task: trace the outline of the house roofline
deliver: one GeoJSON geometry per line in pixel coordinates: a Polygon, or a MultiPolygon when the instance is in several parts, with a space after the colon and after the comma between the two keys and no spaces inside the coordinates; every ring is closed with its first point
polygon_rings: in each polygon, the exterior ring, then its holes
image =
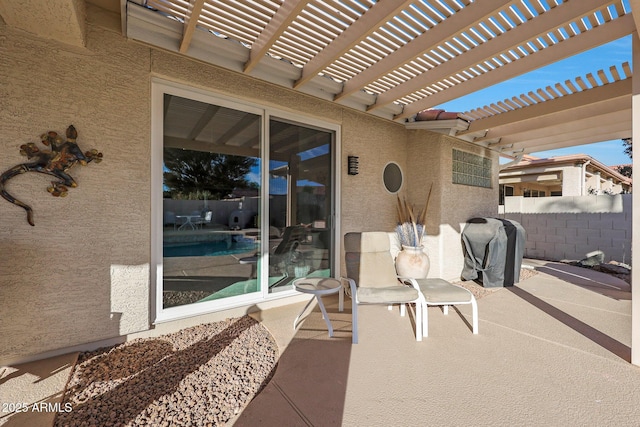
{"type": "Polygon", "coordinates": [[[503,169],[501,172],[511,171],[525,169],[532,166],[556,166],[568,164],[574,164],[578,163],[583,164],[590,162],[589,164],[599,171],[604,172],[620,181],[629,185],[632,185],[632,179],[621,174],[615,170],[587,154],[576,154],[572,155],[555,156],[548,158],[538,158],[531,156],[524,156],[523,160],[516,164],[503,169]]]}

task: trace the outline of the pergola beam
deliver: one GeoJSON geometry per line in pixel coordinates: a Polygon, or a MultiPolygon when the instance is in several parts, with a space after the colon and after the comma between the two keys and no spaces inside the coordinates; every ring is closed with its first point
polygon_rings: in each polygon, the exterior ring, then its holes
{"type": "Polygon", "coordinates": [[[512,50],[521,45],[523,40],[532,40],[574,20],[578,17],[602,7],[602,0],[582,0],[577,6],[569,7],[564,3],[546,12],[535,19],[527,21],[520,25],[450,60],[445,62],[424,74],[424,78],[415,78],[398,85],[392,89],[379,95],[375,105],[369,108],[378,108],[419,90],[437,83],[446,78],[461,72],[475,65],[491,59],[502,53],[512,50]]]}
{"type": "Polygon", "coordinates": [[[433,107],[457,98],[518,76],[587,50],[621,38],[631,33],[636,27],[630,14],[623,16],[608,24],[604,24],[530,55],[519,59],[490,72],[480,75],[437,93],[405,106],[403,112],[395,116],[395,120],[407,118],[412,116],[425,109],[433,107]]]}
{"type": "Polygon", "coordinates": [[[630,98],[632,83],[631,79],[625,79],[606,85],[579,92],[525,107],[498,114],[485,118],[472,121],[466,131],[458,132],[462,135],[486,130],[485,139],[492,139],[512,133],[514,128],[527,128],[531,129],[540,128],[540,121],[561,123],[572,120],[575,116],[590,117],[596,117],[605,111],[618,110],[630,108],[631,104],[630,98]]]}
{"type": "Polygon", "coordinates": [[[184,22],[183,36],[180,44],[179,51],[181,53],[185,53],[188,49],[200,16],[205,0],[196,0],[190,2],[189,6],[184,22]]]}
{"type": "Polygon", "coordinates": [[[513,149],[529,147],[530,146],[543,146],[555,140],[564,140],[581,139],[592,137],[596,139],[596,142],[600,142],[599,138],[604,136],[605,139],[612,139],[606,136],[615,133],[623,129],[630,133],[631,125],[631,108],[624,111],[608,113],[600,116],[597,121],[587,117],[582,117],[578,120],[542,127],[534,131],[528,130],[503,137],[498,145],[489,145],[490,149],[499,146],[511,145],[513,149]]]}
{"type": "MultiPolygon", "coordinates": [[[[640,113],[640,69],[640,40],[638,36],[640,27],[640,0],[630,0],[635,27],[632,40],[632,62],[633,76],[632,99],[633,120],[632,123],[632,138],[640,142],[640,118],[637,117],[640,113]]],[[[631,336],[631,363],[640,367],[640,275],[636,269],[633,269],[631,286],[632,294],[631,336]]],[[[640,226],[640,198],[634,195],[632,199],[632,226],[636,231],[640,226]]],[[[640,265],[640,234],[633,232],[632,243],[632,261],[636,266],[640,265]]],[[[640,155],[638,148],[634,149],[632,144],[633,164],[633,168],[640,171],[640,155]]]]}
{"type": "Polygon", "coordinates": [[[226,145],[220,146],[207,142],[195,140],[190,140],[182,138],[165,136],[164,139],[164,146],[171,148],[179,148],[193,151],[208,152],[213,152],[221,154],[242,156],[249,157],[259,157],[259,149],[246,148],[226,145]]]}
{"type": "Polygon", "coordinates": [[[241,132],[255,124],[255,123],[262,118],[258,115],[247,113],[239,120],[226,132],[215,141],[216,146],[223,145],[234,145],[229,142],[236,138],[241,132]]]}
{"type": "Polygon", "coordinates": [[[387,56],[345,83],[343,91],[335,96],[335,101],[340,100],[362,89],[369,84],[382,77],[391,71],[414,60],[442,44],[462,31],[481,21],[495,12],[513,2],[504,0],[487,0],[482,2],[475,2],[459,11],[442,23],[423,33],[399,49],[387,56]]]}
{"type": "Polygon", "coordinates": [[[386,22],[388,21],[390,16],[395,16],[412,3],[414,0],[406,0],[401,2],[394,1],[378,2],[371,8],[361,16],[317,55],[304,66],[301,77],[294,84],[295,89],[308,82],[316,76],[332,63],[338,59],[386,22]]]}
{"type": "Polygon", "coordinates": [[[195,140],[202,131],[211,121],[222,107],[210,104],[202,114],[198,121],[194,126],[186,139],[195,140]]]}
{"type": "Polygon", "coordinates": [[[502,150],[500,152],[510,155],[534,153],[540,151],[545,151],[563,148],[573,147],[581,145],[596,143],[608,140],[622,139],[623,138],[629,137],[630,131],[629,129],[619,129],[615,131],[609,131],[601,133],[590,133],[589,135],[582,137],[577,137],[574,135],[570,135],[570,139],[557,138],[557,139],[536,145],[521,145],[502,150]]]}
{"type": "Polygon", "coordinates": [[[287,0],[280,6],[266,27],[265,27],[251,47],[249,59],[244,66],[244,73],[250,73],[264,57],[273,45],[293,21],[311,0],[287,0]]]}

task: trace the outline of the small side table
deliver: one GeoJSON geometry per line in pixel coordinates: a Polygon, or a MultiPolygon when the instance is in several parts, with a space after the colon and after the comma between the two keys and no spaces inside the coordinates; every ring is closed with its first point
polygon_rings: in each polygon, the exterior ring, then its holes
{"type": "MultiPolygon", "coordinates": [[[[293,283],[293,288],[299,292],[313,295],[317,301],[322,313],[324,319],[328,327],[329,337],[333,337],[333,329],[325,308],[321,298],[324,295],[329,295],[339,293],[339,311],[343,311],[343,305],[344,295],[341,281],[337,279],[331,278],[313,277],[315,278],[302,278],[296,279],[293,283]]],[[[301,317],[313,301],[313,297],[294,320],[293,325],[295,329],[301,317]]]]}

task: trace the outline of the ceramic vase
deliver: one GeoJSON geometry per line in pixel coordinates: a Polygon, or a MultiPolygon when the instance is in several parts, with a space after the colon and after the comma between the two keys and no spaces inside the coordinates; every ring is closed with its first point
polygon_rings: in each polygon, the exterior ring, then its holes
{"type": "Polygon", "coordinates": [[[430,261],[428,255],[423,250],[423,246],[408,246],[402,245],[403,250],[399,252],[396,258],[396,270],[399,276],[419,279],[426,278],[428,274],[430,266],[430,261]]]}

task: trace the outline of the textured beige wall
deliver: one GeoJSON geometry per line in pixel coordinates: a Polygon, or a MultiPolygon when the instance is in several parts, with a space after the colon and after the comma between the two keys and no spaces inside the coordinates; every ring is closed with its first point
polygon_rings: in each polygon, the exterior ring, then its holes
{"type": "Polygon", "coordinates": [[[86,34],[85,20],[86,10],[85,0],[22,0],[18,1],[12,0],[0,0],[0,15],[8,25],[21,29],[44,38],[54,38],[68,44],[79,46],[84,46],[86,34]]]}
{"type": "Polygon", "coordinates": [[[345,111],[345,118],[342,131],[343,137],[343,151],[342,192],[341,196],[342,210],[341,222],[343,234],[352,231],[392,231],[396,222],[396,196],[385,189],[382,178],[384,167],[390,162],[398,163],[403,171],[406,171],[407,146],[406,131],[403,126],[392,122],[379,121],[355,112],[345,111]],[[346,158],[349,154],[359,156],[359,175],[347,175],[346,158]]]}
{"type": "Polygon", "coordinates": [[[562,196],[578,196],[587,194],[587,188],[586,186],[583,193],[582,183],[584,178],[582,172],[582,167],[569,167],[563,169],[562,174],[562,196]]]}
{"type": "Polygon", "coordinates": [[[361,175],[350,177],[343,171],[343,214],[338,216],[344,230],[362,229],[390,229],[395,217],[394,199],[382,188],[381,175],[384,164],[391,159],[404,165],[406,134],[401,125],[377,119],[301,94],[126,40],[117,32],[117,22],[112,19],[106,27],[92,23],[88,24],[86,49],[43,39],[0,23],[0,171],[4,171],[27,160],[19,154],[19,146],[27,142],[39,142],[39,135],[51,129],[63,134],[70,123],[79,131],[78,142],[83,150],[96,148],[104,153],[104,162],[70,170],[80,185],[70,190],[67,198],[55,198],[47,193],[48,177],[34,173],[23,174],[8,182],[7,190],[34,208],[36,227],[29,226],[23,209],[0,199],[0,363],[150,329],[150,281],[150,77],[160,77],[217,93],[342,125],[343,155],[354,154],[361,156],[361,175]]]}
{"type": "MultiPolygon", "coordinates": [[[[345,110],[342,130],[343,150],[343,160],[340,220],[342,235],[354,231],[393,231],[397,220],[396,205],[396,196],[388,192],[384,186],[382,178],[384,167],[390,162],[397,163],[406,172],[407,144],[405,127],[395,123],[382,121],[354,112],[345,110]],[[347,175],[346,157],[350,155],[359,156],[359,175],[347,175]]],[[[345,266],[342,265],[341,275],[346,276],[345,266]]],[[[340,259],[344,259],[343,252],[340,259]]]]}
{"type": "Polygon", "coordinates": [[[457,139],[423,130],[412,130],[408,132],[407,169],[409,185],[407,196],[409,201],[420,208],[424,203],[433,182],[433,187],[428,212],[425,246],[431,262],[429,277],[440,277],[449,280],[459,279],[463,263],[463,254],[461,245],[460,234],[467,220],[474,217],[496,217],[498,200],[498,156],[493,152],[464,142],[457,139]],[[483,188],[453,184],[452,179],[452,152],[453,148],[493,159],[493,188],[483,188]]]}
{"type": "Polygon", "coordinates": [[[39,141],[39,134],[52,129],[62,133],[70,123],[75,125],[79,133],[78,142],[83,150],[94,148],[104,152],[104,162],[70,170],[80,185],[65,198],[53,198],[45,191],[50,179],[35,173],[24,174],[8,182],[7,190],[34,208],[36,227],[28,226],[24,210],[0,199],[0,362],[32,357],[41,353],[148,330],[150,326],[150,164],[150,78],[159,77],[216,93],[338,124],[342,132],[341,211],[337,217],[343,233],[356,230],[393,230],[396,220],[396,196],[388,193],[382,183],[382,170],[389,161],[396,161],[406,173],[404,192],[422,201],[426,184],[444,176],[445,185],[434,186],[433,219],[428,225],[432,231],[444,226],[459,232],[459,221],[486,211],[485,204],[495,210],[498,189],[482,191],[491,197],[478,197],[478,189],[450,185],[451,147],[460,144],[470,152],[475,148],[426,131],[406,131],[402,125],[373,117],[318,99],[124,39],[118,31],[118,21],[93,12],[88,26],[86,49],[43,39],[0,23],[0,172],[27,160],[18,154],[20,144],[39,141]],[[346,156],[360,156],[360,174],[355,176],[346,175],[346,156]],[[97,25],[91,18],[100,15],[108,25],[97,25]]]}
{"type": "Polygon", "coordinates": [[[96,26],[88,27],[88,46],[84,48],[48,41],[1,24],[0,32],[0,172],[28,160],[19,154],[20,145],[29,142],[40,144],[39,135],[51,129],[63,134],[71,123],[78,131],[78,143],[83,150],[95,148],[104,152],[103,163],[70,169],[79,186],[70,189],[67,198],[54,198],[46,190],[51,178],[35,173],[22,174],[9,181],[5,189],[34,208],[35,228],[27,224],[25,211],[0,198],[0,359],[31,354],[148,328],[148,315],[150,232],[149,221],[150,192],[149,177],[149,50],[133,44],[125,44],[121,36],[96,26]]]}

